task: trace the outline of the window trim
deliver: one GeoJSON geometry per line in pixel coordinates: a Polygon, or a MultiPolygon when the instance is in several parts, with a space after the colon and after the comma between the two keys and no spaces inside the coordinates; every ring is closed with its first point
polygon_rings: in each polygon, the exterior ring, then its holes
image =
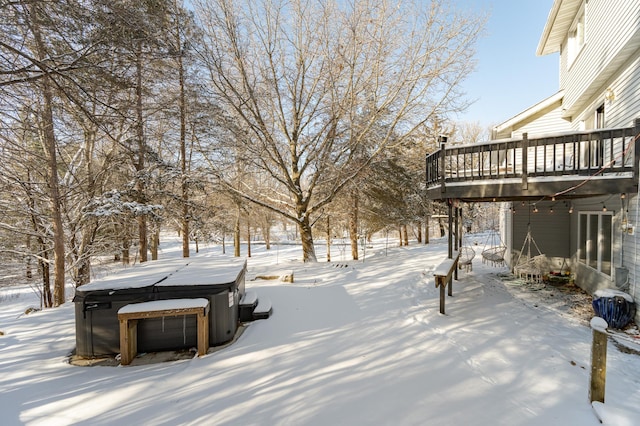
{"type": "Polygon", "coordinates": [[[583,2],[580,7],[580,8],[573,21],[567,34],[567,66],[569,69],[576,60],[586,44],[586,20],[585,3],[583,2]]]}

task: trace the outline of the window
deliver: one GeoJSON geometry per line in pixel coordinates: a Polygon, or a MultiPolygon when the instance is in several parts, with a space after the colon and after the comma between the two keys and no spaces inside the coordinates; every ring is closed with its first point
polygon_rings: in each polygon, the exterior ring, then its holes
{"type": "Polygon", "coordinates": [[[579,219],[578,252],[578,260],[589,267],[611,277],[612,269],[612,244],[613,218],[612,213],[604,212],[595,212],[593,213],[581,213],[579,219]]]}
{"type": "Polygon", "coordinates": [[[599,129],[605,128],[605,108],[604,103],[597,108],[595,115],[595,126],[598,130],[599,129]]]}
{"type": "Polygon", "coordinates": [[[578,55],[585,43],[585,11],[583,6],[577,16],[568,33],[568,41],[567,45],[568,49],[567,53],[568,57],[567,56],[568,65],[570,66],[578,55]]]}

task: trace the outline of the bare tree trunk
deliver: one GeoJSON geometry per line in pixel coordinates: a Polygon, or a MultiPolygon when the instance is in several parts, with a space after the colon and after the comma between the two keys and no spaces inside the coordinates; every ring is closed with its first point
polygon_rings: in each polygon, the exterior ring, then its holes
{"type": "Polygon", "coordinates": [[[304,216],[302,221],[299,222],[299,227],[303,253],[303,262],[315,262],[317,261],[313,239],[312,228],[309,222],[309,216],[304,216]]]}
{"type": "Polygon", "coordinates": [[[353,203],[349,216],[349,229],[351,246],[352,258],[354,260],[359,260],[358,245],[358,213],[359,203],[358,194],[354,191],[352,195],[353,199],[353,203]]]}
{"type": "MultiPolygon", "coordinates": [[[[25,256],[25,276],[28,280],[32,278],[32,264],[31,260],[32,260],[30,255],[25,256]]],[[[26,237],[26,250],[29,254],[31,251],[31,238],[28,234],[26,237]]]]}
{"type": "Polygon", "coordinates": [[[425,237],[424,241],[425,245],[428,244],[429,244],[430,232],[430,217],[427,217],[427,219],[425,222],[425,237]]]}
{"type": "Polygon", "coordinates": [[[78,265],[77,270],[76,286],[80,286],[86,284],[90,282],[91,264],[88,258],[85,259],[78,265]]]}
{"type": "Polygon", "coordinates": [[[438,223],[440,231],[440,236],[441,238],[445,236],[446,234],[446,230],[443,222],[441,218],[438,218],[438,223]]]}
{"type": "Polygon", "coordinates": [[[179,92],[180,137],[181,177],[182,219],[181,217],[182,239],[182,249],[183,257],[189,257],[189,215],[188,197],[186,149],[186,108],[185,83],[181,34],[180,31],[180,21],[177,2],[174,1],[175,14],[176,18],[175,39],[176,47],[179,51],[177,56],[178,64],[179,92]]]}
{"type": "Polygon", "coordinates": [[[122,264],[125,265],[129,265],[130,263],[130,251],[131,241],[128,233],[125,228],[124,233],[122,237],[122,264]]]}
{"type": "Polygon", "coordinates": [[[327,215],[326,222],[326,235],[327,255],[327,262],[331,262],[331,234],[330,221],[330,217],[331,216],[327,215]]]}
{"type": "MultiPolygon", "coordinates": [[[[146,146],[144,138],[144,125],[143,106],[142,101],[143,97],[142,62],[142,52],[140,42],[138,44],[136,56],[136,132],[138,148],[137,159],[135,166],[136,171],[140,174],[144,170],[145,166],[146,146]]],[[[139,248],[140,262],[142,263],[147,261],[147,253],[148,249],[147,242],[147,219],[145,214],[141,214],[137,219],[138,225],[139,248]]],[[[137,200],[140,204],[145,204],[146,200],[145,201],[146,184],[143,176],[137,176],[136,184],[137,200]]]]}
{"type": "Polygon", "coordinates": [[[422,243],[422,224],[423,223],[419,222],[417,224],[417,241],[418,243],[422,243]]]}
{"type": "MultiPolygon", "coordinates": [[[[89,283],[91,279],[91,248],[93,245],[99,225],[95,217],[90,219],[85,219],[85,223],[81,223],[81,235],[80,246],[76,248],[75,244],[72,245],[76,266],[74,273],[74,279],[76,287],[89,283]]],[[[84,165],[86,169],[87,195],[90,199],[96,195],[96,182],[93,170],[93,155],[96,137],[96,132],[94,128],[85,128],[84,133],[84,142],[85,144],[83,152],[84,160],[84,165]]],[[[82,219],[77,220],[82,222],[82,219]]]]}
{"type": "Polygon", "coordinates": [[[265,214],[260,216],[260,221],[259,225],[262,230],[265,243],[266,250],[270,250],[271,246],[270,240],[271,240],[272,213],[265,209],[265,214]]]}
{"type": "Polygon", "coordinates": [[[43,307],[53,307],[53,302],[51,289],[50,276],[50,265],[48,253],[45,249],[42,252],[42,259],[38,261],[40,266],[42,277],[42,284],[43,288],[42,295],[42,299],[43,307]]]}
{"type": "MultiPolygon", "coordinates": [[[[48,167],[48,180],[52,219],[54,262],[54,274],[53,307],[61,305],[65,302],[65,243],[64,230],[62,221],[61,200],[59,188],[57,153],[57,144],[54,130],[52,82],[47,70],[43,69],[44,75],[41,81],[41,86],[43,98],[42,123],[42,131],[43,147],[47,157],[48,167]]],[[[40,29],[40,12],[36,5],[32,5],[30,11],[33,19],[32,27],[37,53],[40,60],[45,60],[47,56],[40,29]]]]}
{"type": "Polygon", "coordinates": [[[403,245],[403,241],[402,228],[400,225],[398,228],[399,242],[399,246],[402,247],[403,245]]]}
{"type": "Polygon", "coordinates": [[[250,225],[251,224],[247,223],[247,257],[251,257],[251,236],[250,225]]]}
{"type": "Polygon", "coordinates": [[[404,224],[403,226],[402,224],[402,229],[404,240],[404,245],[407,246],[409,245],[408,234],[408,229],[406,224],[404,224]]]}
{"type": "MultiPolygon", "coordinates": [[[[30,211],[30,218],[36,238],[37,244],[37,251],[41,254],[38,258],[38,267],[42,280],[42,299],[43,307],[52,307],[53,305],[50,278],[50,267],[49,254],[45,237],[46,233],[41,228],[40,223],[36,214],[36,204],[29,190],[28,207],[30,211]]],[[[29,171],[27,171],[27,178],[29,183],[31,183],[31,175],[29,171]]],[[[30,237],[28,240],[30,246],[30,237]]]]}
{"type": "Polygon", "coordinates": [[[80,244],[76,251],[74,248],[75,261],[76,265],[74,275],[74,280],[76,287],[89,283],[91,279],[91,262],[90,247],[93,243],[98,227],[97,220],[91,219],[88,223],[82,226],[82,236],[80,244]]]}
{"type": "Polygon", "coordinates": [[[153,260],[158,260],[158,252],[160,241],[160,233],[159,226],[156,226],[152,235],[151,253],[152,259],[153,260]]]}
{"type": "Polygon", "coordinates": [[[240,257],[240,210],[238,206],[236,219],[234,229],[234,257],[240,257]]]}
{"type": "Polygon", "coordinates": [[[267,227],[263,228],[263,232],[265,240],[265,246],[266,250],[270,250],[271,246],[270,241],[270,226],[265,226],[267,227]]]}

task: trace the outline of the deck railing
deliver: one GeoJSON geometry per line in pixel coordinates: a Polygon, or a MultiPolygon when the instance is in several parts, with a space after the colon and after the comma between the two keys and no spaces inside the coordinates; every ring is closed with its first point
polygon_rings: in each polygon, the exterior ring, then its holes
{"type": "Polygon", "coordinates": [[[521,139],[489,142],[463,146],[447,146],[442,144],[440,150],[426,156],[426,187],[443,186],[447,183],[508,178],[522,178],[524,185],[529,177],[562,176],[589,176],[618,174],[624,172],[631,172],[637,177],[639,147],[636,147],[640,133],[640,118],[635,123],[635,127],[612,129],[603,129],[567,134],[562,134],[531,138],[525,133],[521,139]]]}

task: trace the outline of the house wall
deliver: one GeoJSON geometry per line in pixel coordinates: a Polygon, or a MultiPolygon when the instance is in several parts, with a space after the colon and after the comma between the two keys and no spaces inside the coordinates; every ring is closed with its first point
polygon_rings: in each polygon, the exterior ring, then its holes
{"type": "MultiPolygon", "coordinates": [[[[571,130],[582,130],[594,128],[596,109],[604,104],[606,128],[633,127],[635,119],[640,117],[640,50],[635,51],[625,63],[617,65],[618,69],[611,73],[612,60],[638,30],[638,20],[640,16],[640,2],[625,0],[620,2],[590,1],[587,6],[586,21],[587,31],[584,49],[573,64],[567,69],[566,44],[562,46],[560,84],[565,93],[564,108],[578,106],[582,108],[572,117],[571,130]],[[596,81],[598,76],[605,71],[607,66],[611,75],[606,81],[599,81],[600,86],[589,99],[580,99],[586,89],[596,81]],[[613,99],[606,99],[605,93],[610,88],[614,95],[613,99]]],[[[613,270],[611,278],[577,262],[578,215],[574,215],[571,225],[573,238],[570,246],[576,277],[576,284],[591,294],[600,288],[617,288],[630,293],[636,302],[636,323],[640,323],[640,243],[635,227],[640,224],[637,194],[629,194],[623,203],[619,201],[619,193],[600,199],[574,200],[575,212],[601,209],[599,202],[606,198],[607,207],[615,209],[613,239],[613,270]],[[633,234],[624,231],[622,225],[626,221],[635,228],[633,234]]]]}
{"type": "Polygon", "coordinates": [[[628,194],[625,199],[620,199],[619,194],[613,194],[609,196],[579,200],[573,200],[574,212],[571,216],[571,247],[573,271],[575,275],[575,284],[592,295],[597,289],[614,288],[630,293],[636,302],[636,322],[640,324],[640,285],[637,281],[640,276],[640,265],[636,260],[640,255],[640,239],[635,227],[639,222],[638,198],[637,194],[628,194]],[[592,269],[583,264],[578,262],[578,224],[579,212],[599,211],[605,202],[608,210],[613,212],[613,261],[612,276],[610,277],[592,269]],[[623,224],[626,222],[634,227],[633,235],[624,231],[623,224]]]}
{"type": "Polygon", "coordinates": [[[544,115],[532,121],[524,123],[524,125],[514,129],[512,138],[521,138],[523,133],[528,133],[529,136],[533,136],[541,134],[562,132],[571,130],[571,123],[561,117],[561,104],[560,102],[551,109],[544,115]]]}
{"type": "Polygon", "coordinates": [[[633,59],[626,64],[618,76],[606,86],[614,92],[614,100],[605,102],[606,127],[629,127],[634,125],[634,120],[640,117],[640,93],[637,91],[640,86],[640,52],[638,52],[633,59]]]}
{"type": "Polygon", "coordinates": [[[585,25],[585,44],[572,63],[568,65],[568,55],[567,40],[563,43],[561,51],[560,70],[560,86],[564,91],[564,102],[565,108],[570,109],[579,101],[589,87],[605,69],[610,68],[613,60],[630,41],[638,29],[638,19],[640,15],[640,3],[636,0],[618,0],[614,1],[600,0],[591,0],[586,4],[585,25]]]}
{"type": "Polygon", "coordinates": [[[572,235],[571,220],[571,214],[569,214],[569,205],[564,202],[541,201],[535,204],[539,212],[533,213],[534,205],[514,202],[511,220],[513,225],[508,247],[512,247],[513,265],[519,260],[523,259],[530,255],[532,257],[544,253],[552,263],[552,270],[560,270],[565,262],[570,268],[572,235]],[[531,240],[526,243],[524,242],[530,225],[531,240]]]}
{"type": "Polygon", "coordinates": [[[562,104],[559,100],[558,102],[534,115],[518,123],[512,127],[502,130],[494,135],[494,139],[507,139],[509,138],[520,139],[523,133],[528,133],[529,136],[532,136],[546,133],[570,131],[572,127],[571,123],[561,117],[562,113],[562,104]]]}
{"type": "MultiPolygon", "coordinates": [[[[640,265],[637,260],[640,259],[640,211],[638,203],[640,199],[637,194],[632,194],[626,197],[625,209],[628,208],[628,215],[626,215],[626,220],[629,226],[633,227],[632,233],[621,231],[622,265],[628,270],[628,278],[625,283],[622,276],[618,277],[618,281],[624,281],[617,283],[619,287],[623,287],[633,297],[636,302],[636,323],[640,325],[640,265]]],[[[625,218],[622,218],[619,229],[623,229],[622,224],[625,218]]]]}
{"type": "MultiPolygon", "coordinates": [[[[604,105],[605,128],[631,127],[640,115],[640,2],[636,0],[585,0],[585,44],[572,63],[568,64],[568,51],[566,38],[560,49],[560,89],[564,95],[560,104],[554,104],[542,111],[530,110],[531,114],[505,128],[495,138],[520,137],[525,132],[532,136],[547,133],[589,130],[596,127],[596,110],[604,105]],[[609,88],[615,94],[611,100],[605,97],[609,88]]],[[[506,235],[505,240],[511,254],[520,251],[527,232],[527,224],[531,223],[531,234],[541,251],[558,262],[566,257],[576,280],[576,284],[591,293],[601,288],[620,288],[632,295],[637,305],[636,324],[640,322],[640,194],[627,194],[623,201],[619,194],[612,194],[597,198],[574,199],[566,202],[573,204],[573,214],[568,214],[568,204],[555,203],[553,217],[549,210],[551,202],[538,203],[538,214],[530,213],[530,207],[513,202],[515,213],[504,212],[506,235]],[[596,271],[578,262],[578,231],[579,212],[600,211],[605,201],[608,211],[613,211],[613,260],[611,276],[596,271]],[[625,221],[633,226],[634,233],[626,232],[625,221]]]]}
{"type": "Polygon", "coordinates": [[[640,94],[637,89],[640,85],[640,50],[618,71],[618,73],[603,86],[596,96],[592,97],[581,113],[571,122],[571,130],[576,131],[593,128],[596,109],[603,105],[605,108],[605,127],[610,128],[616,128],[629,127],[633,126],[636,118],[640,118],[640,94]],[[612,100],[605,99],[605,93],[607,89],[611,89],[614,95],[612,100]]]}

